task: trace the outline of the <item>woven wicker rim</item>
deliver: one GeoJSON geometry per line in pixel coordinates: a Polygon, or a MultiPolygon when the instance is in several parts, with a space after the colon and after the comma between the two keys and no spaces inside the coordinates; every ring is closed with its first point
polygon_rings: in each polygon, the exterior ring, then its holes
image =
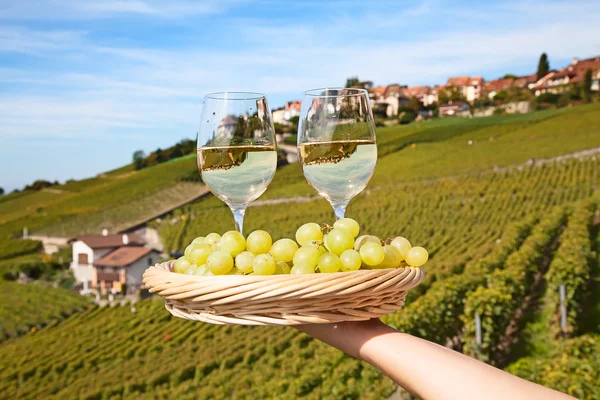
{"type": "Polygon", "coordinates": [[[294,325],[310,323],[329,323],[353,320],[365,320],[402,309],[407,291],[419,284],[425,276],[421,268],[401,268],[301,275],[231,275],[207,277],[180,274],[172,272],[173,260],[148,268],[143,277],[144,286],[152,293],[156,293],[164,299],[168,311],[176,317],[218,324],[263,325],[294,325]]]}

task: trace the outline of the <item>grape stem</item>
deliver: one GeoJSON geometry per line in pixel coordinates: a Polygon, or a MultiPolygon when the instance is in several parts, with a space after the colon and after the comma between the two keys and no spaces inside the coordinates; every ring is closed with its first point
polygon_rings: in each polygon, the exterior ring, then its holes
{"type": "Polygon", "coordinates": [[[323,223],[321,229],[324,233],[329,233],[333,228],[334,227],[326,223],[323,223]]]}

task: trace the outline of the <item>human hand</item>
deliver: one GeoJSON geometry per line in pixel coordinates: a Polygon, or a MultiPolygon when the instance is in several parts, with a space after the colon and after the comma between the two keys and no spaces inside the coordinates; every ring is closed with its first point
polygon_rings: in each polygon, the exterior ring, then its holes
{"type": "Polygon", "coordinates": [[[378,318],[364,321],[351,321],[328,324],[310,324],[293,326],[297,329],[323,342],[339,349],[352,356],[369,362],[369,354],[367,350],[367,343],[372,339],[383,334],[397,332],[383,323],[378,318]]]}

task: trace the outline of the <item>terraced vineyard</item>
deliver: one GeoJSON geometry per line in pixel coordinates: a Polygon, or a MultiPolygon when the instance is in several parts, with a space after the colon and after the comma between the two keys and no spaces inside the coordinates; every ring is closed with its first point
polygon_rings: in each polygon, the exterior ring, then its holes
{"type": "Polygon", "coordinates": [[[0,309],[0,341],[20,335],[33,329],[39,329],[47,325],[53,324],[71,315],[88,307],[91,301],[72,291],[35,284],[21,284],[13,282],[0,282],[0,298],[2,302],[0,309]]]}
{"type": "Polygon", "coordinates": [[[36,192],[23,192],[0,197],[0,239],[20,234],[24,226],[28,227],[30,234],[47,234],[59,236],[72,236],[82,233],[100,232],[104,228],[114,231],[176,205],[195,198],[205,190],[203,184],[180,181],[196,170],[196,161],[194,157],[186,156],[176,160],[138,171],[130,171],[126,168],[81,181],[72,182],[36,192]]]}
{"type": "MultiPolygon", "coordinates": [[[[454,348],[527,378],[586,399],[600,399],[600,380],[597,353],[600,348],[600,273],[599,254],[600,155],[591,151],[545,162],[539,160],[600,147],[600,106],[592,105],[565,110],[477,120],[451,120],[378,130],[380,157],[375,177],[367,190],[352,201],[347,214],[360,222],[366,232],[385,237],[402,234],[431,251],[425,282],[412,292],[404,310],[386,317],[386,322],[402,330],[454,348]],[[571,338],[563,341],[557,317],[557,285],[565,283],[569,315],[566,334],[571,338]],[[474,342],[474,313],[481,315],[483,335],[481,347],[474,342]]],[[[163,309],[160,300],[148,300],[131,308],[93,309],[75,315],[61,323],[0,345],[0,397],[5,398],[238,398],[257,399],[264,398],[387,398],[396,386],[377,371],[290,328],[220,327],[174,319],[163,309]]],[[[328,203],[314,196],[294,164],[281,169],[263,199],[281,199],[248,209],[245,230],[266,229],[276,238],[292,236],[297,226],[308,221],[331,222],[334,216],[328,203]]],[[[231,211],[214,197],[207,197],[156,223],[168,250],[180,249],[197,235],[233,229],[231,211]]]]}

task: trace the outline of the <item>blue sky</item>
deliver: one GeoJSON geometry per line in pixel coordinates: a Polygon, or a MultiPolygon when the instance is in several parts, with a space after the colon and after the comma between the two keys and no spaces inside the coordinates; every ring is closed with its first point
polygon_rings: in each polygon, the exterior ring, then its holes
{"type": "Polygon", "coordinates": [[[203,94],[226,90],[260,91],[268,95],[272,109],[290,99],[301,99],[304,89],[342,85],[348,76],[356,75],[379,84],[398,83],[411,85],[443,83],[448,76],[470,74],[492,79],[507,73],[533,73],[542,50],[548,52],[552,68],[566,65],[573,56],[586,57],[600,54],[600,3],[596,1],[504,1],[500,2],[432,1],[266,1],[46,0],[0,0],[0,187],[11,190],[39,178],[59,181],[90,176],[129,163],[134,150],[152,151],[158,147],[166,147],[184,137],[193,138],[198,127],[203,94]]]}

